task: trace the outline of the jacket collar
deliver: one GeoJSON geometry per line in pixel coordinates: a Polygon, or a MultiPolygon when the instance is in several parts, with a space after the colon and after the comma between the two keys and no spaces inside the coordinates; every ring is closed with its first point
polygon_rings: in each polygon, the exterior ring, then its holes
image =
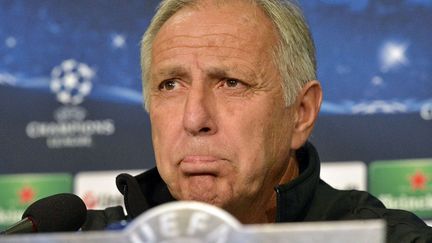
{"type": "Polygon", "coordinates": [[[319,181],[320,167],[320,162],[318,154],[313,145],[308,142],[296,152],[297,159],[300,167],[300,175],[293,180],[285,184],[277,186],[275,190],[277,194],[277,205],[276,222],[291,222],[300,221],[305,215],[312,199],[319,181]]]}
{"type": "Polygon", "coordinates": [[[117,188],[124,196],[125,207],[128,214],[128,217],[132,219],[138,216],[145,211],[155,206],[175,200],[170,194],[167,186],[158,172],[156,167],[134,177],[128,174],[121,174],[117,176],[116,181],[117,188]]]}

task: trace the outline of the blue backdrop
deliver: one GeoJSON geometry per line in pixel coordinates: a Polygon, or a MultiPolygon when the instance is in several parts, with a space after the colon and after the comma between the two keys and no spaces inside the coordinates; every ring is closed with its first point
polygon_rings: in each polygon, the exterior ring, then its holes
{"type": "MultiPolygon", "coordinates": [[[[148,117],[142,107],[139,55],[140,39],[159,1],[153,0],[79,0],[75,1],[59,0],[1,0],[0,5],[0,173],[98,170],[148,168],[154,165],[148,117]]],[[[432,157],[432,47],[432,33],[428,24],[432,22],[432,0],[301,0],[300,4],[304,10],[316,42],[318,58],[318,74],[324,89],[324,102],[318,123],[311,139],[317,146],[323,161],[360,160],[367,162],[380,159],[396,159],[432,157]]]]}

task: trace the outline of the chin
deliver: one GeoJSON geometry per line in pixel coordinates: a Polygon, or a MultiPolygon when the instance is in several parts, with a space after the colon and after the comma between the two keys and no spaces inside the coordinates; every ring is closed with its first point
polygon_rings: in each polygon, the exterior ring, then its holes
{"type": "Polygon", "coordinates": [[[215,206],[220,207],[220,206],[216,199],[210,198],[195,198],[191,199],[191,201],[195,201],[209,204],[215,206]]]}
{"type": "Polygon", "coordinates": [[[188,191],[186,195],[182,198],[182,200],[195,201],[201,202],[209,204],[216,206],[221,207],[224,205],[223,199],[217,194],[215,190],[211,191],[208,190],[204,191],[200,191],[195,190],[191,191],[188,191]]]}
{"type": "Polygon", "coordinates": [[[225,202],[227,198],[231,193],[227,190],[220,190],[223,189],[227,189],[222,185],[220,180],[213,176],[205,175],[207,176],[197,176],[185,178],[178,184],[181,189],[177,191],[178,193],[173,193],[178,195],[177,199],[182,200],[197,201],[210,204],[215,206],[222,207],[226,204],[225,202]]]}
{"type": "Polygon", "coordinates": [[[218,199],[218,195],[211,191],[189,191],[186,196],[183,197],[182,200],[197,201],[210,204],[217,206],[221,205],[220,204],[220,200],[218,199]]]}

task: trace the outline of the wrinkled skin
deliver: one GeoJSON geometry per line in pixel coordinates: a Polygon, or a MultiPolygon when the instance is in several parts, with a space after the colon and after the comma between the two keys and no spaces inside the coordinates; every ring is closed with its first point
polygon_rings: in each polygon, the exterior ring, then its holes
{"type": "Polygon", "coordinates": [[[255,223],[272,221],[274,217],[275,198],[274,187],[291,179],[294,175],[292,168],[297,168],[293,151],[301,146],[306,140],[313,123],[303,125],[305,110],[302,103],[303,95],[308,93],[308,88],[320,90],[316,82],[304,89],[294,105],[286,108],[281,87],[281,77],[272,59],[271,48],[277,42],[278,36],[273,30],[272,24],[261,10],[241,2],[216,7],[211,3],[202,4],[199,8],[186,7],[180,10],[165,23],[155,38],[153,45],[151,70],[149,111],[152,127],[152,135],[157,167],[173,196],[180,200],[195,200],[209,203],[224,208],[244,223],[255,223]]]}

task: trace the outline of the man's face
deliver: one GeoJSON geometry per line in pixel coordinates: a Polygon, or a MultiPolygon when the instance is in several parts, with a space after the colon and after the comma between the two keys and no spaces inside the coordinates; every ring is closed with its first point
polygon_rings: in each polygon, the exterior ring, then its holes
{"type": "Polygon", "coordinates": [[[273,193],[273,187],[277,185],[286,169],[291,150],[291,141],[293,126],[293,111],[285,107],[281,85],[281,78],[271,56],[272,47],[276,44],[277,37],[270,22],[260,10],[243,3],[235,3],[234,5],[220,6],[207,5],[196,8],[184,8],[168,20],[157,35],[153,44],[151,71],[149,112],[152,126],[152,136],[158,170],[173,196],[180,200],[197,200],[217,205],[233,213],[252,207],[262,207],[273,193]]]}

